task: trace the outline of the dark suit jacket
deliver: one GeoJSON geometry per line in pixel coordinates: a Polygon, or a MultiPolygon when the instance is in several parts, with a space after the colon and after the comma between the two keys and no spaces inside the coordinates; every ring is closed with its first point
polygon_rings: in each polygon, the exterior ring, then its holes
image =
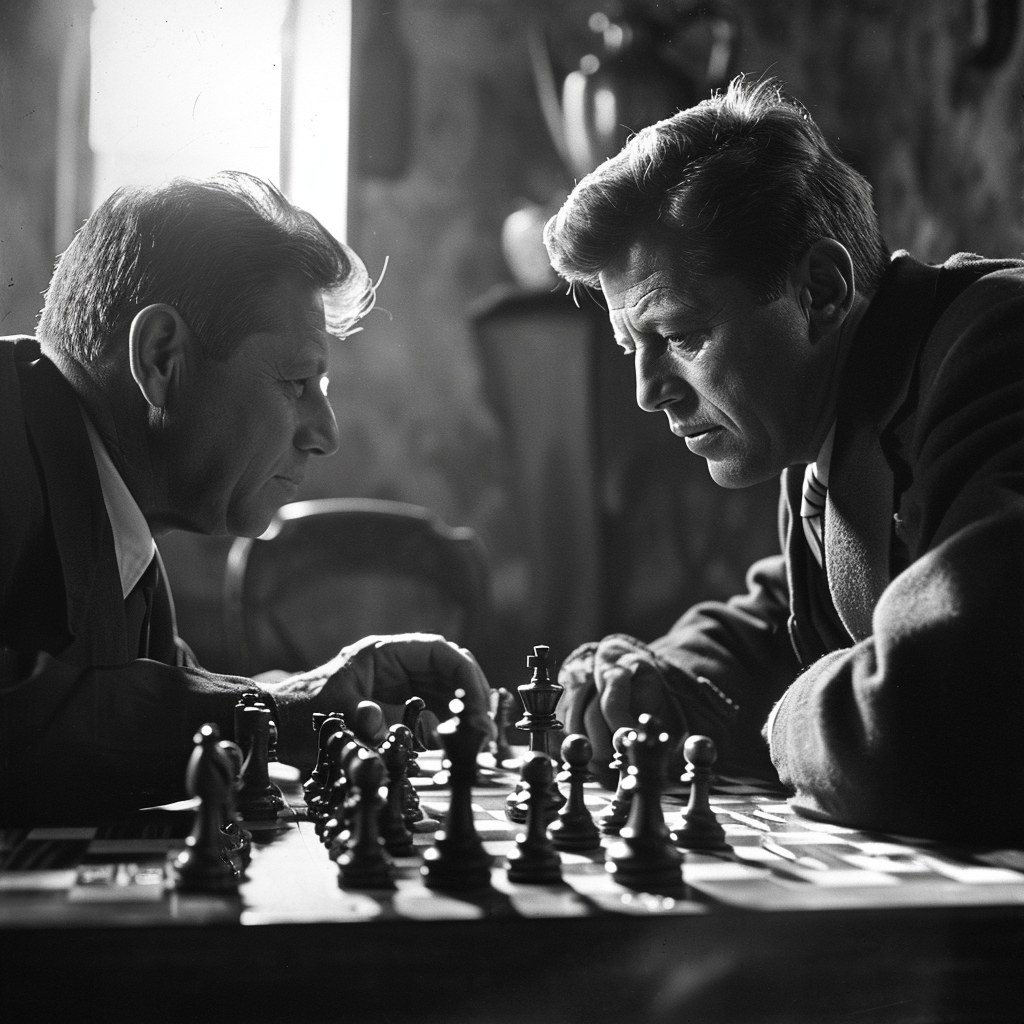
{"type": "Polygon", "coordinates": [[[175,632],[172,602],[165,581],[156,588],[148,648],[140,659],[137,636],[129,634],[110,526],[91,449],[74,392],[32,338],[0,339],[0,818],[6,821],[89,820],[146,804],[180,798],[193,733],[206,721],[216,722],[230,738],[234,703],[247,680],[210,674],[189,664],[175,632]]]}
{"type": "Polygon", "coordinates": [[[772,724],[769,753],[782,781],[794,787],[796,807],[807,814],[886,831],[987,842],[1024,841],[1024,753],[1024,264],[959,257],[934,268],[897,253],[858,330],[840,398],[825,517],[826,573],[817,565],[806,544],[798,517],[803,469],[795,466],[783,473],[780,512],[781,555],[753,566],[747,593],[729,602],[699,604],[651,647],[676,669],[680,701],[692,700],[694,676],[706,676],[735,702],[718,715],[720,741],[733,759],[756,767],[759,733],[776,699],[783,698],[772,724]]]}

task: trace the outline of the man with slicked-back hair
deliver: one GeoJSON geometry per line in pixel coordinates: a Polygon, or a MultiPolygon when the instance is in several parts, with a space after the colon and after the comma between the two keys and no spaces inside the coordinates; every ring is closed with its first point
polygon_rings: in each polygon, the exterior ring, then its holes
{"type": "Polygon", "coordinates": [[[1021,842],[1022,817],[1006,809],[1024,803],[1024,301],[1024,262],[959,254],[936,266],[888,249],[879,229],[868,182],[836,154],[804,108],[770,80],[752,84],[740,78],[728,90],[640,132],[617,154],[579,182],[544,234],[552,265],[572,285],[601,290],[618,343],[634,361],[640,408],[665,415],[668,427],[725,488],[780,478],[779,553],[750,567],[745,594],[695,605],[660,639],[613,635],[578,648],[562,665],[567,729],[590,734],[597,772],[606,771],[613,731],[653,712],[676,741],[673,771],[683,770],[682,739],[707,734],[717,743],[721,771],[782,780],[801,813],[858,827],[962,841],[1021,842]]]}

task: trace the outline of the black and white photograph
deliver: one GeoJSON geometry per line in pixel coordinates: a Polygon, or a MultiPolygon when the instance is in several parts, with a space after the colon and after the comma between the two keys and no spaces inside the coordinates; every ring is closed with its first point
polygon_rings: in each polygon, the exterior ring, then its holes
{"type": "Polygon", "coordinates": [[[1016,1024],[1024,1020],[1024,1],[977,0],[0,0],[0,1019],[22,1024],[1016,1024]]]}

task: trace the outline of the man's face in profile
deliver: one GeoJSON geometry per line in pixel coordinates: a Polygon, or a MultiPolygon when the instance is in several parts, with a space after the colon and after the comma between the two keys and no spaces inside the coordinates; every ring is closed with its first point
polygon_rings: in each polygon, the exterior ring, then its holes
{"type": "Polygon", "coordinates": [[[275,286],[276,318],[265,330],[246,336],[228,359],[219,362],[198,354],[183,395],[176,424],[167,436],[168,497],[177,518],[176,527],[204,533],[257,536],[265,530],[277,508],[293,499],[304,475],[309,456],[334,453],[339,444],[335,416],[326,396],[329,343],[321,293],[303,282],[286,279],[275,286]]]}
{"type": "Polygon", "coordinates": [[[818,353],[809,341],[807,318],[791,284],[778,300],[762,305],[741,278],[726,276],[700,280],[688,279],[677,259],[661,244],[647,244],[641,239],[602,272],[600,279],[618,344],[634,359],[638,405],[645,410],[665,412],[672,432],[683,439],[690,451],[705,458],[714,482],[726,487],[746,487],[777,476],[787,465],[813,460],[816,453],[805,450],[815,429],[813,418],[819,406],[820,373],[818,353]]]}

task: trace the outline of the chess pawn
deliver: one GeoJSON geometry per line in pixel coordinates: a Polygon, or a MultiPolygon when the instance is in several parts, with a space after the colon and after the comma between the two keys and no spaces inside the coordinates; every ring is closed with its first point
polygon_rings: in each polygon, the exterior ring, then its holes
{"type": "MultiPolygon", "coordinates": [[[[564,687],[551,682],[549,674],[549,647],[542,645],[534,646],[534,654],[527,657],[527,666],[533,670],[531,680],[517,688],[525,713],[515,727],[530,732],[530,750],[547,754],[547,733],[562,729],[563,725],[556,717],[554,713],[564,687]]],[[[505,812],[508,819],[517,823],[524,823],[526,819],[526,804],[527,788],[522,779],[506,799],[505,812]]],[[[547,823],[552,821],[566,802],[553,777],[548,789],[543,812],[547,823]]]]}
{"type": "Polygon", "coordinates": [[[476,760],[486,734],[461,713],[462,701],[454,700],[450,705],[456,716],[439,725],[438,733],[445,754],[450,764],[449,781],[451,794],[443,828],[435,834],[435,845],[425,851],[421,872],[427,887],[441,891],[468,891],[489,887],[492,858],[485,850],[476,829],[472,806],[472,787],[477,767],[476,760]]]}
{"type": "Polygon", "coordinates": [[[710,805],[709,792],[712,779],[712,767],[718,757],[714,743],[708,736],[692,735],[685,741],[684,754],[689,767],[682,780],[691,782],[688,806],[682,811],[679,822],[674,829],[675,842],[677,846],[696,851],[729,851],[731,848],[725,839],[725,832],[710,805]]]}
{"type": "Polygon", "coordinates": [[[562,880],[560,857],[547,835],[544,814],[546,792],[552,781],[552,762],[548,755],[538,751],[530,751],[525,755],[522,770],[522,778],[528,789],[526,832],[516,836],[516,848],[508,856],[509,866],[507,875],[509,882],[537,884],[556,884],[562,880]]]}
{"type": "Polygon", "coordinates": [[[653,892],[674,892],[682,886],[682,854],[676,847],[665,823],[660,803],[668,748],[668,736],[654,717],[646,714],[640,716],[637,734],[627,748],[631,763],[636,768],[634,793],[627,823],[621,829],[618,841],[608,848],[606,855],[606,869],[619,884],[634,890],[653,892]]]}
{"type": "Polygon", "coordinates": [[[512,724],[513,696],[505,687],[499,687],[495,692],[495,702],[494,719],[496,730],[496,736],[493,747],[496,767],[502,768],[505,762],[513,759],[515,755],[508,739],[508,731],[512,724]]]}
{"type": "Polygon", "coordinates": [[[370,700],[364,700],[359,702],[352,716],[351,730],[359,740],[368,747],[376,750],[386,738],[387,728],[385,717],[380,705],[370,700]]]}
{"type": "Polygon", "coordinates": [[[193,829],[185,841],[185,847],[174,860],[172,866],[176,887],[183,890],[210,891],[220,892],[238,890],[239,872],[224,853],[222,829],[226,819],[235,781],[233,768],[226,754],[218,748],[219,732],[214,724],[205,724],[194,736],[195,745],[186,770],[186,790],[190,795],[200,798],[193,829]]]}
{"type": "Polygon", "coordinates": [[[384,802],[379,793],[385,774],[385,768],[379,756],[371,750],[362,749],[352,760],[347,770],[355,803],[350,836],[345,849],[337,858],[340,886],[365,889],[394,888],[394,868],[379,831],[380,812],[384,802]]]}
{"type": "Polygon", "coordinates": [[[237,799],[239,813],[245,820],[273,820],[285,805],[281,792],[270,780],[268,770],[268,753],[272,715],[269,707],[252,705],[236,709],[236,739],[246,758],[237,799]]]}
{"type": "Polygon", "coordinates": [[[579,851],[595,850],[601,846],[600,833],[585,802],[584,793],[584,784],[589,777],[588,766],[593,753],[591,744],[585,735],[572,734],[563,741],[560,752],[566,769],[557,777],[559,781],[569,782],[569,793],[567,802],[549,828],[552,843],[558,850],[579,851]]]}
{"type": "Polygon", "coordinates": [[[629,763],[628,748],[636,735],[636,730],[628,726],[618,728],[611,739],[614,753],[609,768],[620,773],[615,794],[607,807],[600,817],[599,827],[602,834],[610,836],[617,836],[628,818],[635,785],[635,771],[629,763]]]}
{"type": "Polygon", "coordinates": [[[387,798],[382,817],[381,832],[387,851],[393,856],[410,856],[413,852],[413,836],[406,824],[404,816],[404,785],[407,781],[406,772],[412,745],[411,734],[404,725],[392,726],[389,737],[381,747],[379,752],[387,773],[387,798]],[[403,738],[399,739],[398,730],[402,730],[403,738]]]}

